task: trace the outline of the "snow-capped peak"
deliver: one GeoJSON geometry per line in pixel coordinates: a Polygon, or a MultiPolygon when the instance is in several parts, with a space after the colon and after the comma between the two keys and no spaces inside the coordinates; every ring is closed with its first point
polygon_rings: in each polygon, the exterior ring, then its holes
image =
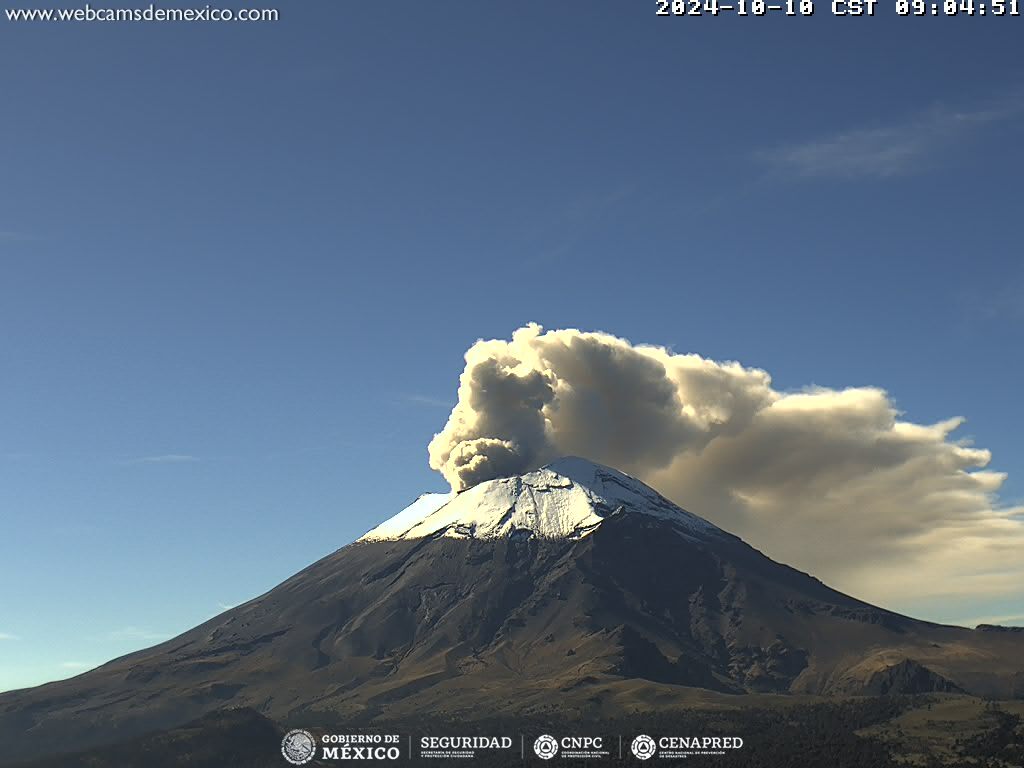
{"type": "Polygon", "coordinates": [[[706,521],[681,509],[638,480],[616,470],[576,457],[565,457],[524,475],[486,481],[458,494],[423,494],[411,505],[364,535],[358,541],[378,541],[422,538],[435,535],[462,538],[499,538],[522,532],[541,538],[580,538],[594,531],[607,516],[622,513],[639,513],[670,521],[689,535],[719,530],[706,521]]]}

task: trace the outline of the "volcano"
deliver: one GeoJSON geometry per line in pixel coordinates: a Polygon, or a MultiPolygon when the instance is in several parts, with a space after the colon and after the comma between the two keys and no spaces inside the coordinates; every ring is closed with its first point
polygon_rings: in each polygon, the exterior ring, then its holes
{"type": "Polygon", "coordinates": [[[730,533],[680,508],[633,477],[579,458],[564,458],[526,475],[490,480],[457,494],[428,494],[376,528],[264,594],[158,646],[119,658],[76,678],[0,695],[0,763],[110,743],[173,727],[228,707],[248,707],[279,723],[301,716],[367,722],[431,712],[466,718],[545,713],[605,716],[750,694],[867,695],[958,691],[993,698],[1024,697],[1024,634],[987,626],[973,630],[918,621],[846,596],[805,573],[773,561],[730,533]]]}

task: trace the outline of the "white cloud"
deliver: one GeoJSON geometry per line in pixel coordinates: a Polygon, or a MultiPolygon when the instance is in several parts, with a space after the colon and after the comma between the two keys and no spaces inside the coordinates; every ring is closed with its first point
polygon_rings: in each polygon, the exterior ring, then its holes
{"type": "Polygon", "coordinates": [[[467,353],[456,405],[445,427],[429,445],[430,462],[458,489],[497,476],[523,472],[561,455],[581,455],[638,476],[684,507],[743,537],[773,558],[808,571],[837,588],[886,606],[942,596],[1018,596],[1024,579],[1024,524],[1018,517],[1024,508],[1001,505],[996,497],[1006,475],[988,469],[990,453],[953,436],[963,420],[955,417],[932,425],[905,420],[884,390],[873,387],[782,392],[774,389],[766,371],[632,343],[609,335],[568,330],[544,332],[535,324],[516,331],[511,341],[478,341],[467,353]]]}
{"type": "Polygon", "coordinates": [[[92,669],[99,665],[94,663],[74,661],[65,661],[60,663],[60,667],[67,670],[78,670],[82,671],[92,669]]]}
{"type": "Polygon", "coordinates": [[[12,634],[3,632],[0,632],[0,641],[12,641],[20,639],[17,635],[12,634]]]}

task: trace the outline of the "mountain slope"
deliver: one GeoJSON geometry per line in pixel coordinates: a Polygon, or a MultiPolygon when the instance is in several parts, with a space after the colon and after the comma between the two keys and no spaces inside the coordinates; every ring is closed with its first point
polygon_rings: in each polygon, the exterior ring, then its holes
{"type": "Polygon", "coordinates": [[[65,754],[24,764],[28,768],[170,768],[186,765],[190,768],[224,768],[228,766],[250,768],[280,768],[283,763],[280,752],[283,731],[268,719],[249,709],[242,708],[217,711],[175,728],[126,740],[115,746],[73,754],[65,754]]]}
{"type": "Polygon", "coordinates": [[[880,609],[834,591],[808,575],[771,561],[736,537],[675,506],[632,477],[579,459],[564,459],[532,474],[486,482],[453,498],[428,498],[261,596],[159,646],[127,656],[70,680],[0,695],[0,761],[37,755],[40,743],[55,751],[77,749],[177,725],[226,706],[247,706],[277,720],[399,717],[427,710],[471,716],[544,711],[552,706],[583,716],[670,705],[690,697],[763,692],[829,694],[962,690],[992,697],[1024,696],[1024,634],[937,626],[880,609]]]}

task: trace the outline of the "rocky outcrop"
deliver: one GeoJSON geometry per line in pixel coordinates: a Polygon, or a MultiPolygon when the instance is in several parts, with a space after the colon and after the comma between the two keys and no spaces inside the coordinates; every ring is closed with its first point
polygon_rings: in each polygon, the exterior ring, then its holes
{"type": "Polygon", "coordinates": [[[908,659],[874,673],[865,684],[862,693],[869,695],[902,695],[932,693],[965,693],[963,689],[940,675],[913,660],[908,659]]]}

